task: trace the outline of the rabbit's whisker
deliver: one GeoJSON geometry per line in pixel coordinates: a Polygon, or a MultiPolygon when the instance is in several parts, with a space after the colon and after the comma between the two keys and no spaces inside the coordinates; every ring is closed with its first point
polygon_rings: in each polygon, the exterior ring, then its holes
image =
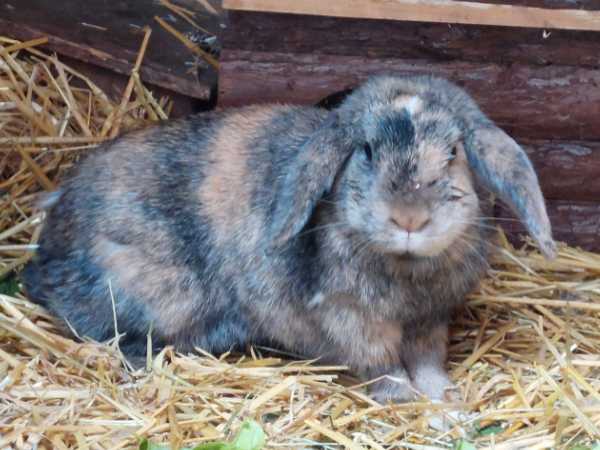
{"type": "Polygon", "coordinates": [[[339,228],[348,227],[349,225],[347,222],[343,221],[339,222],[335,222],[314,227],[313,227],[302,232],[297,235],[298,237],[305,236],[312,233],[324,230],[339,228]]]}
{"type": "Polygon", "coordinates": [[[486,256],[482,254],[482,251],[477,248],[473,243],[473,242],[463,236],[459,236],[458,235],[457,240],[468,247],[472,250],[473,254],[480,258],[485,265],[489,264],[488,263],[488,260],[486,256]]]}
{"type": "Polygon", "coordinates": [[[503,247],[496,244],[495,243],[482,240],[481,242],[480,240],[480,244],[494,251],[500,252],[504,250],[504,248],[503,247]]]}
{"type": "Polygon", "coordinates": [[[367,238],[360,241],[351,248],[350,252],[353,253],[351,260],[357,259],[359,258],[359,257],[374,241],[369,235],[367,238]]]}
{"type": "Polygon", "coordinates": [[[456,223],[468,225],[473,226],[479,228],[489,229],[492,230],[497,230],[496,226],[490,225],[486,225],[476,221],[456,221],[456,223]]]}
{"type": "Polygon", "coordinates": [[[477,216],[476,219],[486,220],[491,221],[499,221],[516,222],[520,222],[520,220],[519,219],[511,218],[507,218],[488,216],[477,216]]]}

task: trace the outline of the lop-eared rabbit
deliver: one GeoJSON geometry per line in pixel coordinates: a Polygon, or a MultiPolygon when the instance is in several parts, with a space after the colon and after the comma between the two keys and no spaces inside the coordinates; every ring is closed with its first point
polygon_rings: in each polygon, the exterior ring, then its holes
{"type": "Polygon", "coordinates": [[[439,401],[451,385],[445,370],[449,319],[486,271],[492,228],[484,211],[490,191],[514,209],[545,255],[551,258],[556,251],[542,195],[531,163],[516,142],[487,119],[468,95],[450,82],[429,76],[373,78],[353,92],[335,110],[285,105],[254,106],[202,114],[132,133],[105,144],[86,157],[63,183],[49,208],[37,255],[23,272],[27,294],[69,324],[79,334],[101,341],[114,337],[113,302],[123,351],[132,355],[143,353],[150,328],[156,349],[168,344],[185,353],[199,347],[214,354],[251,344],[268,345],[324,361],[344,364],[365,378],[385,377],[373,386],[373,394],[379,401],[413,399],[418,392],[439,401]]]}

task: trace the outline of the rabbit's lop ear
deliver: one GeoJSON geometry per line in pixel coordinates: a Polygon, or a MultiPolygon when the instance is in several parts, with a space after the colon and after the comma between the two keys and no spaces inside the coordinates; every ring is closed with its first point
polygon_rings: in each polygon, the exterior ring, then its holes
{"type": "Polygon", "coordinates": [[[529,232],[536,241],[540,249],[546,258],[554,258],[556,254],[556,245],[552,237],[551,226],[547,213],[543,196],[533,167],[525,152],[510,136],[487,120],[480,120],[473,127],[466,139],[465,147],[470,165],[483,183],[512,209],[526,226],[529,232]]]}
{"type": "Polygon", "coordinates": [[[348,145],[344,145],[345,137],[340,125],[337,113],[332,112],[317,131],[303,144],[285,168],[284,173],[279,179],[276,188],[271,226],[274,245],[280,245],[288,241],[300,232],[309,220],[318,202],[332,187],[338,173],[349,155],[348,145]]]}

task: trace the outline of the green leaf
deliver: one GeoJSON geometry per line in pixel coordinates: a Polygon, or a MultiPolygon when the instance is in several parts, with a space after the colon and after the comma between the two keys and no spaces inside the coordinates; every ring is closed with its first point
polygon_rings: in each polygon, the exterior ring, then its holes
{"type": "MultiPolygon", "coordinates": [[[[180,450],[234,450],[231,444],[219,442],[214,443],[210,443],[202,444],[192,448],[188,447],[177,449],[180,450]]],[[[139,450],[172,450],[168,445],[154,444],[146,440],[145,440],[140,443],[139,450]]]]}
{"type": "Polygon", "coordinates": [[[458,440],[460,441],[455,441],[454,445],[453,450],[476,450],[476,449],[475,445],[467,441],[463,440],[458,440]]]}
{"type": "Polygon", "coordinates": [[[576,444],[570,447],[569,446],[569,450],[600,450],[600,441],[597,441],[593,442],[589,445],[580,444],[576,444]]]}
{"type": "Polygon", "coordinates": [[[232,446],[234,450],[261,450],[265,444],[265,434],[260,425],[252,420],[248,420],[243,423],[238,435],[234,441],[232,446]]]}
{"type": "Polygon", "coordinates": [[[8,295],[9,296],[13,296],[18,293],[20,289],[18,280],[14,275],[0,282],[0,294],[8,295]]]}
{"type": "Polygon", "coordinates": [[[476,433],[480,436],[486,436],[498,434],[502,433],[505,429],[500,425],[495,424],[497,425],[490,425],[484,428],[479,429],[476,433]]]}
{"type": "Polygon", "coordinates": [[[139,450],[170,450],[170,447],[165,445],[155,444],[154,444],[150,442],[146,439],[145,439],[141,441],[139,448],[139,450]]]}
{"type": "MultiPolygon", "coordinates": [[[[205,443],[192,448],[183,448],[178,450],[261,450],[265,444],[265,434],[260,425],[253,420],[248,420],[243,423],[239,433],[232,444],[221,442],[205,443]]],[[[140,442],[139,450],[171,450],[169,446],[153,444],[146,439],[140,442]]],[[[466,448],[462,448],[459,450],[471,450],[466,448]]]]}
{"type": "MultiPolygon", "coordinates": [[[[181,448],[177,450],[235,450],[231,444],[220,442],[215,442],[213,443],[209,443],[201,444],[193,448],[189,447],[181,448]]],[[[157,444],[152,443],[147,440],[144,440],[140,443],[139,450],[171,450],[171,447],[167,445],[157,444]]]]}
{"type": "MultiPolygon", "coordinates": [[[[189,450],[234,450],[234,447],[230,444],[220,442],[217,442],[213,443],[208,443],[199,445],[189,450]]],[[[181,450],[185,450],[187,449],[183,449],[181,450]]]]}

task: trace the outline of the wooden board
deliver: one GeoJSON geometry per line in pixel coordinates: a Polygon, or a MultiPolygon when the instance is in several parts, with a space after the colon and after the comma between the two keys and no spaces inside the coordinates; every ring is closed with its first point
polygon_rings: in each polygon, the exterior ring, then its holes
{"type": "MultiPolygon", "coordinates": [[[[553,229],[553,234],[555,239],[592,251],[600,251],[600,203],[594,202],[559,201],[547,201],[547,207],[553,229]]],[[[517,236],[522,236],[526,234],[525,228],[518,221],[514,220],[514,215],[505,209],[499,207],[498,216],[501,220],[497,221],[516,243],[521,239],[517,236]]]]}
{"type": "Polygon", "coordinates": [[[471,2],[494,4],[511,4],[519,6],[537,7],[541,8],[558,9],[594,10],[600,10],[600,3],[598,2],[586,0],[465,0],[471,2]]]}
{"type": "Polygon", "coordinates": [[[595,68],[600,67],[600,33],[562,30],[547,31],[536,29],[495,27],[485,26],[406,22],[387,20],[368,20],[285,14],[230,11],[229,16],[229,25],[223,36],[223,47],[229,49],[263,52],[361,56],[365,58],[397,58],[448,61],[458,60],[465,61],[508,64],[521,63],[539,66],[554,65],[574,65],[595,68]]]}
{"type": "Polygon", "coordinates": [[[577,140],[600,140],[600,70],[568,66],[538,66],[515,64],[511,66],[457,61],[444,62],[423,60],[368,58],[361,56],[350,56],[252,52],[224,49],[222,54],[219,89],[219,103],[223,106],[230,106],[270,102],[286,102],[304,104],[315,104],[330,94],[352,88],[372,75],[384,73],[403,75],[431,73],[453,80],[467,89],[480,104],[483,110],[498,123],[518,138],[577,140]]]}
{"type": "Polygon", "coordinates": [[[569,9],[553,9],[478,2],[428,0],[326,0],[223,0],[224,8],[236,10],[270,12],[370,19],[388,19],[423,22],[436,22],[537,28],[548,29],[564,29],[600,31],[600,12],[569,9]]]}
{"type": "MultiPolygon", "coordinates": [[[[45,36],[49,38],[48,48],[59,53],[124,74],[130,74],[142,40],[141,27],[151,25],[153,32],[141,71],[142,79],[149,83],[197,98],[207,100],[210,95],[210,86],[216,75],[211,69],[202,69],[198,74],[193,65],[194,57],[183,45],[159,26],[154,20],[155,15],[168,18],[171,24],[184,33],[192,31],[191,25],[174,15],[166,8],[151,0],[130,0],[126,2],[109,2],[101,0],[62,0],[58,2],[39,0],[7,0],[0,4],[0,34],[24,40],[45,36]]],[[[199,21],[212,28],[220,28],[217,20],[202,21],[200,16],[199,21]]],[[[185,6],[199,12],[203,11],[199,3],[191,2],[185,6]]]]}
{"type": "MultiPolygon", "coordinates": [[[[512,134],[527,151],[535,166],[546,198],[562,200],[591,201],[600,201],[600,141],[579,139],[582,130],[598,137],[597,125],[600,115],[597,108],[600,98],[596,97],[596,101],[590,100],[588,92],[590,86],[573,89],[566,98],[562,92],[527,90],[514,85],[517,76],[507,74],[494,77],[475,76],[480,71],[468,70],[469,77],[486,80],[492,84],[487,87],[484,83],[475,90],[471,80],[467,80],[466,85],[487,112],[512,134]],[[565,107],[563,97],[571,100],[571,96],[579,99],[580,105],[573,104],[572,109],[586,110],[591,114],[587,117],[581,116],[571,122],[560,110],[565,107]],[[494,85],[496,79],[508,85],[494,85]],[[513,89],[518,95],[508,95],[513,89]],[[533,140],[531,135],[539,135],[533,140]]],[[[309,66],[301,59],[301,67],[294,65],[290,68],[277,64],[273,67],[266,60],[257,65],[249,63],[247,58],[230,67],[229,52],[223,54],[220,103],[224,106],[280,101],[307,104],[315,104],[331,93],[347,85],[333,83],[327,78],[336,72],[331,65],[332,58],[328,57],[329,64],[315,64],[312,71],[303,73],[309,66]]],[[[533,77],[534,85],[561,85],[557,80],[544,82],[542,77],[533,77]]],[[[358,74],[360,65],[369,65],[369,61],[360,63],[356,60],[353,75],[358,74]]],[[[339,96],[328,103],[330,107],[342,100],[343,96],[339,96]]],[[[404,62],[411,67],[426,62],[404,62]]],[[[575,69],[571,67],[562,67],[567,72],[572,74],[575,69]]],[[[540,69],[555,71],[555,67],[540,69]]],[[[365,77],[371,73],[366,69],[365,77]]],[[[532,81],[523,75],[524,80],[532,81]]]]}
{"type": "Polygon", "coordinates": [[[522,140],[518,142],[524,147],[532,161],[539,178],[545,198],[552,199],[600,202],[600,142],[564,141],[538,141],[522,140]]]}

